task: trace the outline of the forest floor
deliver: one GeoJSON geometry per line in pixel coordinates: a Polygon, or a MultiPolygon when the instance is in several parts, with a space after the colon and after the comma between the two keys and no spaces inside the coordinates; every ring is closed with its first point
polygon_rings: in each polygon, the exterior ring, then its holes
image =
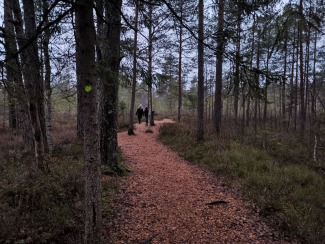
{"type": "Polygon", "coordinates": [[[237,189],[231,189],[227,187],[217,178],[207,171],[182,159],[178,154],[158,141],[158,129],[164,123],[169,123],[173,121],[166,119],[162,121],[155,121],[156,125],[150,128],[154,133],[146,133],[147,128],[144,123],[136,124],[135,130],[136,136],[128,136],[126,132],[118,133],[118,141],[124,155],[126,167],[133,171],[128,177],[123,178],[120,191],[113,201],[116,217],[106,228],[112,230],[109,234],[110,243],[126,243],[130,244],[137,243],[191,243],[195,244],[210,243],[297,243],[282,237],[276,230],[272,229],[258,213],[252,210],[252,203],[243,200],[237,189]]]}

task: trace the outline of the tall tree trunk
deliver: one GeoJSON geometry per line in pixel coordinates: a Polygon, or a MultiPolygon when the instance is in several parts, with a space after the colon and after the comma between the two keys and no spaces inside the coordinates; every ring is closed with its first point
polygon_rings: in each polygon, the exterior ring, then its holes
{"type": "MultiPolygon", "coordinates": [[[[45,35],[43,44],[44,54],[45,74],[45,78],[44,82],[45,86],[45,96],[46,94],[45,103],[46,101],[45,108],[45,115],[47,142],[49,150],[51,153],[54,149],[54,145],[52,133],[52,98],[51,77],[51,67],[50,62],[49,47],[50,35],[50,31],[48,28],[45,32],[45,35]]],[[[45,14],[48,9],[48,2],[44,0],[43,5],[44,25],[48,24],[48,16],[49,15],[45,14]]]]}
{"type": "MultiPolygon", "coordinates": [[[[303,21],[304,20],[300,19],[299,24],[299,30],[300,36],[299,40],[300,60],[300,105],[301,103],[300,110],[300,134],[301,138],[303,138],[305,129],[306,119],[305,97],[305,85],[304,81],[303,62],[303,21]]],[[[299,11],[299,12],[302,17],[303,11],[303,7],[302,0],[300,0],[299,11]]]]}
{"type": "Polygon", "coordinates": [[[120,41],[121,17],[120,13],[122,1],[120,0],[115,0],[114,3],[109,1],[104,3],[105,15],[105,24],[103,27],[98,24],[98,28],[102,28],[103,31],[100,31],[98,37],[101,55],[99,55],[100,70],[99,74],[100,78],[100,90],[99,113],[100,152],[101,158],[101,164],[109,167],[114,173],[120,173],[120,168],[118,162],[117,122],[118,112],[119,65],[120,63],[120,41]]]}
{"type": "MultiPolygon", "coordinates": [[[[256,21],[256,17],[254,13],[253,17],[253,21],[252,38],[252,46],[251,53],[250,64],[250,68],[253,69],[253,63],[255,48],[255,35],[256,21]]],[[[249,127],[250,121],[250,106],[252,94],[251,90],[251,86],[249,84],[247,100],[246,118],[246,126],[249,127]]],[[[251,76],[253,79],[255,78],[251,76]]]]}
{"type": "MultiPolygon", "coordinates": [[[[264,103],[263,120],[263,124],[265,128],[266,125],[267,117],[267,113],[268,97],[268,93],[269,79],[270,78],[266,77],[266,80],[264,88],[264,103]]],[[[269,54],[269,50],[268,48],[267,57],[266,68],[266,72],[270,71],[269,70],[269,58],[270,60],[269,54]]]]}
{"type": "Polygon", "coordinates": [[[149,24],[148,29],[149,27],[148,46],[148,90],[148,130],[150,130],[150,126],[153,125],[153,122],[151,117],[152,113],[152,55],[153,43],[152,22],[153,22],[152,15],[152,5],[150,2],[149,7],[149,24]]]}
{"type": "Polygon", "coordinates": [[[204,116],[204,43],[203,45],[204,37],[204,9],[203,0],[199,0],[199,14],[198,18],[199,18],[198,40],[198,111],[197,132],[197,141],[203,141],[204,135],[204,120],[203,122],[204,116]]]}
{"type": "Polygon", "coordinates": [[[240,52],[241,44],[240,46],[241,36],[241,14],[240,10],[238,10],[237,23],[236,38],[237,36],[236,43],[236,53],[235,62],[236,68],[235,68],[234,87],[234,104],[235,122],[237,126],[238,114],[238,109],[239,97],[239,93],[240,73],[240,52]]]}
{"type": "MultiPolygon", "coordinates": [[[[24,50],[21,56],[23,73],[24,77],[26,93],[28,104],[28,108],[33,134],[35,153],[35,162],[32,166],[32,170],[35,174],[39,170],[47,170],[46,163],[44,159],[45,150],[44,149],[44,138],[41,123],[42,120],[40,112],[42,108],[44,109],[43,103],[44,101],[44,94],[43,85],[40,73],[40,64],[38,54],[38,50],[37,41],[35,40],[24,50]]],[[[19,2],[18,0],[14,0],[13,4],[15,16],[19,20],[16,29],[17,35],[24,36],[24,38],[18,39],[18,43],[21,49],[23,47],[28,39],[35,34],[36,30],[34,4],[34,0],[23,0],[23,4],[25,28],[25,33],[23,33],[23,29],[21,16],[19,2]]]]}
{"type": "MultiPolygon", "coordinates": [[[[21,65],[19,59],[15,58],[16,59],[9,59],[7,64],[10,68],[7,67],[7,77],[14,80],[13,84],[15,84],[12,94],[16,97],[19,103],[17,107],[18,121],[17,121],[19,129],[22,131],[22,135],[25,149],[30,151],[33,147],[33,136],[31,122],[29,113],[28,108],[28,103],[23,82],[22,77],[21,65]]],[[[15,27],[17,34],[23,35],[22,19],[19,4],[15,1],[5,0],[5,19],[8,19],[5,22],[6,28],[10,28],[5,32],[9,34],[5,37],[10,39],[5,39],[7,51],[6,52],[8,59],[13,53],[17,53],[17,46],[15,38],[14,39],[15,34],[14,29],[9,29],[14,27],[13,22],[13,14],[14,12],[16,24],[15,27]]],[[[22,41],[20,41],[22,46],[22,41]]]]}
{"type": "Polygon", "coordinates": [[[79,7],[76,13],[76,30],[78,38],[77,40],[79,45],[80,55],[76,56],[81,59],[78,60],[79,64],[80,77],[82,82],[82,86],[85,91],[83,94],[84,126],[84,152],[85,170],[84,174],[85,182],[85,228],[84,243],[92,243],[94,244],[101,243],[102,214],[101,213],[101,174],[99,156],[99,146],[97,120],[97,104],[96,100],[97,94],[97,86],[95,56],[95,30],[93,18],[93,0],[78,0],[77,2],[79,7]]]}
{"type": "Polygon", "coordinates": [[[245,114],[246,110],[245,112],[246,102],[246,96],[245,92],[246,88],[246,83],[244,80],[242,90],[242,119],[241,123],[242,121],[241,126],[242,134],[244,134],[245,124],[245,114]]]}
{"type": "Polygon", "coordinates": [[[304,73],[305,91],[305,106],[304,111],[305,109],[305,116],[307,120],[307,112],[309,109],[309,71],[310,53],[310,42],[311,32],[310,27],[307,34],[306,43],[306,53],[304,73]]]}
{"type": "Polygon", "coordinates": [[[216,77],[215,98],[215,109],[214,124],[215,130],[219,135],[220,133],[221,122],[222,112],[222,82],[223,60],[223,56],[224,36],[223,32],[224,22],[224,0],[220,0],[219,2],[218,19],[217,41],[217,49],[216,60],[217,58],[216,67],[216,77]]]}
{"type": "MultiPolygon", "coordinates": [[[[79,44],[80,37],[78,31],[75,31],[76,51],[76,67],[77,87],[77,137],[80,141],[84,139],[84,123],[85,123],[83,107],[83,97],[85,92],[84,88],[82,84],[81,70],[81,66],[80,61],[81,61],[81,57],[80,42],[79,44]]],[[[78,25],[79,25],[79,15],[75,13],[75,28],[76,30],[80,28],[78,25]]]]}
{"type": "MultiPolygon", "coordinates": [[[[182,99],[182,52],[183,46],[182,48],[183,38],[183,28],[181,23],[180,22],[179,29],[180,27],[179,40],[179,54],[178,73],[178,122],[182,121],[181,120],[182,99]]],[[[183,0],[182,0],[180,4],[181,4],[181,11],[180,16],[182,20],[183,17],[183,0]]]]}
{"type": "Polygon", "coordinates": [[[137,46],[137,42],[138,22],[138,13],[139,11],[138,0],[136,0],[135,3],[136,3],[135,16],[135,24],[133,50],[133,67],[132,86],[131,104],[130,109],[129,120],[128,135],[132,135],[134,134],[133,127],[134,107],[135,103],[135,99],[136,81],[136,68],[137,70],[136,63],[137,46]]]}
{"type": "Polygon", "coordinates": [[[288,129],[289,129],[291,121],[293,120],[293,114],[294,96],[294,82],[293,84],[294,77],[294,73],[295,55],[295,28],[294,31],[292,47],[292,56],[291,69],[290,86],[290,97],[289,110],[289,114],[288,129]]]}
{"type": "Polygon", "coordinates": [[[317,30],[315,30],[314,48],[313,69],[313,82],[311,101],[312,105],[311,103],[312,123],[312,129],[315,140],[314,138],[314,142],[313,159],[315,161],[317,161],[317,157],[318,139],[319,135],[318,131],[317,122],[316,95],[316,61],[317,55],[316,57],[317,51],[317,30]]]}
{"type": "MultiPolygon", "coordinates": [[[[28,102],[28,110],[30,114],[32,128],[34,136],[34,146],[36,146],[38,153],[34,153],[39,155],[40,159],[39,167],[45,168],[43,158],[44,160],[44,152],[48,149],[47,145],[45,121],[44,100],[44,86],[42,78],[41,80],[40,65],[38,54],[38,48],[37,41],[33,41],[21,54],[22,70],[24,76],[26,93],[28,102]],[[36,143],[35,140],[41,140],[36,143]],[[37,138],[35,139],[35,133],[37,138]]],[[[15,26],[17,35],[24,38],[19,38],[17,39],[19,47],[22,49],[29,38],[35,35],[36,31],[35,13],[33,0],[23,0],[23,7],[24,11],[25,33],[24,30],[19,0],[13,0],[12,3],[14,13],[16,21],[15,26]]],[[[36,161],[39,161],[37,158],[36,161]]]]}
{"type": "Polygon", "coordinates": [[[287,42],[288,34],[286,30],[286,33],[284,47],[285,54],[284,61],[284,71],[282,83],[282,103],[281,105],[282,109],[282,124],[284,128],[286,124],[286,122],[285,124],[286,114],[286,105],[285,107],[286,101],[286,84],[287,60],[287,56],[288,52],[287,47],[287,42]]]}
{"type": "Polygon", "coordinates": [[[299,64],[298,59],[299,55],[299,52],[300,32],[298,27],[297,35],[297,39],[296,54],[296,63],[295,78],[295,82],[294,99],[294,129],[296,132],[297,128],[297,124],[298,110],[298,78],[299,64]]]}
{"type": "MultiPolygon", "coordinates": [[[[254,128],[255,134],[257,133],[258,115],[258,109],[259,101],[257,97],[255,97],[255,101],[254,118],[254,128]]],[[[260,40],[259,42],[260,36],[260,32],[258,32],[258,45],[257,49],[256,66],[257,70],[259,70],[260,66],[260,40]]],[[[259,74],[257,73],[254,74],[255,82],[255,86],[258,87],[260,86],[259,81],[259,74]]]]}
{"type": "Polygon", "coordinates": [[[11,1],[5,0],[4,5],[4,13],[5,35],[5,44],[6,58],[8,61],[6,64],[6,82],[5,82],[8,93],[8,97],[9,119],[9,126],[12,130],[17,128],[16,112],[16,101],[18,84],[15,78],[15,72],[18,72],[18,68],[15,61],[12,56],[16,50],[16,43],[14,35],[13,15],[11,1]]]}

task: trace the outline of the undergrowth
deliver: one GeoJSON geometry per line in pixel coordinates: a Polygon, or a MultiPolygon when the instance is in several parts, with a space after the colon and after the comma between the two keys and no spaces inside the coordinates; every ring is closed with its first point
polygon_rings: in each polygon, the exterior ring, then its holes
{"type": "Polygon", "coordinates": [[[194,163],[207,168],[223,179],[227,184],[239,186],[244,196],[254,201],[258,207],[256,209],[261,215],[266,216],[286,235],[298,236],[305,243],[323,243],[325,236],[325,182],[324,175],[310,167],[311,163],[305,160],[303,145],[296,145],[294,140],[289,145],[285,145],[286,142],[272,141],[274,137],[270,140],[263,135],[259,135],[264,141],[264,146],[269,147],[269,151],[262,147],[254,146],[234,138],[207,136],[203,143],[197,144],[195,130],[187,125],[181,124],[166,124],[159,129],[159,137],[162,142],[179,152],[180,156],[194,163]],[[287,153],[290,147],[291,152],[287,153]]]}
{"type": "MultiPolygon", "coordinates": [[[[78,141],[75,137],[75,123],[63,121],[62,123],[55,122],[53,131],[56,147],[53,155],[47,157],[49,173],[45,174],[41,174],[36,177],[31,177],[30,170],[31,163],[34,159],[32,153],[22,150],[21,141],[19,136],[11,137],[9,130],[2,131],[4,136],[0,143],[0,157],[4,160],[0,160],[0,243],[82,243],[83,233],[84,186],[83,173],[83,143],[78,141]],[[7,140],[10,136],[11,140],[9,144],[7,140]]],[[[103,193],[103,222],[107,221],[112,215],[112,211],[110,205],[111,197],[118,188],[118,181],[114,177],[104,176],[102,180],[103,193]]]]}

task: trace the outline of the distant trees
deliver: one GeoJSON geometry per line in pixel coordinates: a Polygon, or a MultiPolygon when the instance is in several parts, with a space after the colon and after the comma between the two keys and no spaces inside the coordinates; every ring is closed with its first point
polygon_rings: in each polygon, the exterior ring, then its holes
{"type": "Polygon", "coordinates": [[[51,34],[49,29],[65,17],[71,9],[57,16],[53,16],[49,22],[50,10],[55,8],[59,2],[55,0],[49,8],[47,2],[43,4],[29,0],[23,1],[14,0],[12,1],[6,1],[4,7],[5,13],[5,25],[4,38],[6,41],[6,55],[5,62],[7,71],[6,76],[10,80],[2,79],[9,93],[10,109],[10,123],[12,128],[22,131],[25,149],[35,147],[35,164],[33,167],[33,171],[40,169],[46,170],[47,167],[44,158],[45,153],[53,150],[53,145],[51,119],[51,69],[49,49],[49,41],[51,34]],[[44,33],[41,40],[42,33],[44,33]]]}

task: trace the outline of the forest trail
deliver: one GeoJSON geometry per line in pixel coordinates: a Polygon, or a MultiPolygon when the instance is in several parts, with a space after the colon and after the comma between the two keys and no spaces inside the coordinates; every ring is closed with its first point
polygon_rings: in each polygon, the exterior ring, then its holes
{"type": "Polygon", "coordinates": [[[129,177],[125,177],[122,181],[121,191],[115,200],[116,207],[118,214],[111,227],[110,243],[127,244],[154,243],[159,244],[170,243],[189,243],[197,244],[210,243],[291,243],[279,238],[275,231],[266,225],[256,212],[252,212],[250,204],[242,200],[236,191],[225,187],[214,177],[203,169],[184,160],[177,154],[157,140],[158,128],[164,123],[171,123],[172,121],[166,119],[162,121],[155,121],[156,126],[151,127],[154,133],[145,133],[147,128],[144,122],[135,126],[135,136],[129,136],[124,132],[118,134],[118,142],[124,154],[127,167],[133,170],[129,177]],[[212,205],[205,205],[216,201],[225,201],[212,205]]]}

